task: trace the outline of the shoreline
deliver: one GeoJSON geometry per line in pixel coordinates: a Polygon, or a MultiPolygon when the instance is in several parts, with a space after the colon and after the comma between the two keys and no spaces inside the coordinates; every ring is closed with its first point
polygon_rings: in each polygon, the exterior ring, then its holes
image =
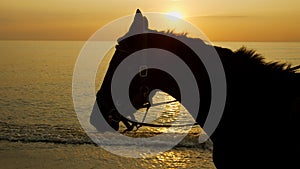
{"type": "Polygon", "coordinates": [[[48,169],[57,168],[55,169],[74,168],[82,169],[89,168],[133,168],[200,168],[205,168],[209,169],[214,167],[211,157],[211,152],[207,150],[202,150],[199,148],[190,148],[176,147],[159,155],[148,158],[140,158],[138,159],[121,157],[110,153],[103,149],[92,144],[61,144],[37,142],[20,142],[0,141],[0,159],[1,167],[6,169],[27,168],[37,169],[39,168],[48,169]]]}

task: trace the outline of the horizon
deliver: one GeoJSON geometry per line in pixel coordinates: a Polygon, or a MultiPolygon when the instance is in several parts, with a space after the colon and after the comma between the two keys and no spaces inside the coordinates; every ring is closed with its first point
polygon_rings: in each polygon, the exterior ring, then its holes
{"type": "MultiPolygon", "coordinates": [[[[0,41],[4,42],[5,41],[34,41],[32,42],[39,41],[41,42],[46,41],[44,42],[49,41],[51,41],[56,42],[54,41],[60,42],[60,41],[64,42],[62,41],[69,42],[84,42],[88,41],[88,39],[84,40],[78,40],[74,39],[76,40],[68,39],[0,39],[0,41]]],[[[236,43],[234,42],[239,43],[300,43],[300,39],[299,41],[220,41],[216,40],[218,41],[209,41],[211,42],[215,42],[236,43]]]]}
{"type": "Polygon", "coordinates": [[[67,0],[63,2],[57,0],[38,2],[31,0],[24,2],[18,2],[15,0],[2,0],[2,5],[0,8],[0,21],[1,25],[0,30],[0,40],[37,40],[78,41],[86,41],[92,34],[105,25],[118,18],[129,15],[133,15],[138,7],[143,13],[150,12],[157,12],[176,15],[193,24],[203,31],[211,41],[230,42],[300,42],[300,26],[299,22],[300,18],[300,2],[296,0],[288,0],[283,2],[279,0],[257,0],[238,2],[232,0],[226,1],[217,0],[206,2],[191,0],[168,0],[157,3],[150,0],[140,1],[124,0],[120,1],[114,0],[104,0],[100,2],[91,0],[86,1],[72,0],[67,0]]]}

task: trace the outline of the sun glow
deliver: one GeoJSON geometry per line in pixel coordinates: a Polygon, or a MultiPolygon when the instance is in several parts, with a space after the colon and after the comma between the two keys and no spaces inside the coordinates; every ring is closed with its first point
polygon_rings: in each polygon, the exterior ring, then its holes
{"type": "Polygon", "coordinates": [[[174,17],[182,19],[183,17],[183,16],[180,12],[174,11],[170,11],[172,12],[167,12],[166,14],[171,16],[174,17]]]}

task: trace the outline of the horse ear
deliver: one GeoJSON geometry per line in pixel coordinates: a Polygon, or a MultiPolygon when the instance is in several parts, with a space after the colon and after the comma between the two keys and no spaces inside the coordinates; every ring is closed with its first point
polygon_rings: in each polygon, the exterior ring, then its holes
{"type": "Polygon", "coordinates": [[[137,34],[143,33],[149,31],[148,26],[148,19],[144,16],[142,14],[140,10],[138,9],[137,9],[135,14],[134,19],[130,27],[128,32],[122,37],[118,39],[118,43],[119,42],[124,39],[130,36],[137,34]]]}
{"type": "Polygon", "coordinates": [[[141,33],[147,30],[148,30],[148,21],[146,17],[142,15],[141,11],[138,9],[137,8],[136,12],[133,22],[130,27],[129,30],[129,32],[134,33],[141,33]]]}

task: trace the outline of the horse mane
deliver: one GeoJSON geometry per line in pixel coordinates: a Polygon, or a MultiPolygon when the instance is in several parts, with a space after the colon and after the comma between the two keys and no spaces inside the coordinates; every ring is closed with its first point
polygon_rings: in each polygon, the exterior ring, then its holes
{"type": "Polygon", "coordinates": [[[283,71],[290,72],[294,72],[296,71],[291,69],[292,65],[290,64],[278,62],[276,61],[275,63],[274,61],[266,62],[264,57],[260,54],[255,51],[257,50],[249,49],[248,49],[244,46],[243,46],[234,52],[237,56],[245,58],[247,60],[252,63],[259,64],[263,65],[264,66],[268,69],[275,71],[283,71]]]}
{"type": "MultiPolygon", "coordinates": [[[[286,72],[291,72],[295,73],[298,69],[293,69],[291,64],[279,62],[280,61],[268,61],[270,62],[265,61],[265,57],[264,57],[255,50],[253,49],[248,49],[247,47],[243,46],[235,51],[233,51],[230,49],[217,46],[213,46],[218,50],[219,49],[223,51],[221,52],[228,50],[227,52],[231,53],[232,52],[237,57],[239,57],[239,59],[242,59],[244,63],[248,63],[260,67],[264,67],[269,70],[272,71],[279,72],[277,71],[286,72]]],[[[174,29],[169,29],[165,31],[163,31],[151,30],[151,32],[164,34],[168,36],[180,38],[178,39],[186,39],[190,40],[195,41],[196,44],[200,42],[199,46],[200,45],[206,42],[201,39],[187,36],[190,34],[187,32],[177,32],[176,33],[174,29]]],[[[211,44],[206,44],[209,45],[211,44]]]]}
{"type": "Polygon", "coordinates": [[[182,32],[178,33],[174,31],[176,30],[172,29],[173,30],[169,29],[165,31],[161,31],[158,33],[166,34],[167,35],[180,37],[191,38],[189,37],[188,36],[188,32],[182,32]]]}

